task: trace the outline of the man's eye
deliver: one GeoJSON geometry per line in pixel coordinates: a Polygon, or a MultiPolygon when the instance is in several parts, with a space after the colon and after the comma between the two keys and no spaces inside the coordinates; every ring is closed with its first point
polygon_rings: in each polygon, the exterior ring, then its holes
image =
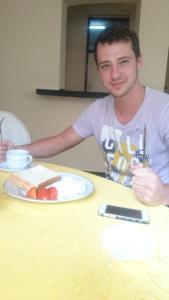
{"type": "Polygon", "coordinates": [[[101,65],[100,68],[103,70],[105,70],[109,68],[110,66],[110,64],[103,64],[105,65],[101,65]]]}
{"type": "Polygon", "coordinates": [[[129,60],[127,59],[123,59],[125,60],[122,60],[118,63],[121,64],[125,64],[129,62],[129,60]]]}

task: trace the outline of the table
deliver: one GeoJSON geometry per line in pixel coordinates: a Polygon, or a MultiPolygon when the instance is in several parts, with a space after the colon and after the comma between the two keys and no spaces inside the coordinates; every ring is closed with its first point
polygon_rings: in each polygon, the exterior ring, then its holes
{"type": "Polygon", "coordinates": [[[169,274],[169,208],[164,206],[156,207],[146,207],[137,201],[132,190],[97,176],[74,169],[47,163],[42,164],[56,171],[69,172],[87,177],[94,182],[95,192],[89,197],[76,201],[51,205],[26,202],[11,197],[3,191],[2,184],[10,175],[5,172],[0,171],[0,299],[3,300],[103,300],[169,300],[169,286],[168,282],[169,274]],[[135,208],[143,208],[149,211],[151,221],[149,225],[131,223],[144,232],[148,231],[152,233],[155,239],[155,252],[149,260],[122,260],[114,258],[111,253],[103,246],[103,233],[110,229],[115,225],[130,223],[98,216],[98,209],[101,203],[107,203],[135,208]]]}

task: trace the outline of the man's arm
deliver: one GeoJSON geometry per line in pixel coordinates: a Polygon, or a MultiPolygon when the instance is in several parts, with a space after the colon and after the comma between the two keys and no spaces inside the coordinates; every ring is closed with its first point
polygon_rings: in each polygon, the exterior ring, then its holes
{"type": "Polygon", "coordinates": [[[7,141],[1,142],[0,143],[0,159],[3,160],[5,159],[6,150],[14,148],[25,149],[29,151],[32,156],[36,158],[49,157],[53,156],[73,147],[77,145],[83,141],[84,139],[78,135],[71,125],[70,127],[66,128],[64,131],[59,134],[33,142],[33,143],[20,146],[14,146],[13,143],[7,141]]]}
{"type": "Polygon", "coordinates": [[[33,157],[41,158],[42,157],[50,157],[65,151],[77,145],[83,141],[84,139],[78,135],[71,125],[70,127],[66,128],[64,131],[59,134],[47,138],[41,139],[30,144],[24,145],[20,147],[20,146],[14,147],[17,148],[22,148],[28,150],[33,157]]]}
{"type": "Polygon", "coordinates": [[[145,204],[150,206],[154,206],[163,204],[165,205],[169,205],[169,185],[167,184],[163,184],[159,176],[155,173],[149,168],[145,168],[141,165],[137,166],[139,167],[135,167],[132,169],[133,177],[133,185],[132,187],[138,199],[145,204]]]}

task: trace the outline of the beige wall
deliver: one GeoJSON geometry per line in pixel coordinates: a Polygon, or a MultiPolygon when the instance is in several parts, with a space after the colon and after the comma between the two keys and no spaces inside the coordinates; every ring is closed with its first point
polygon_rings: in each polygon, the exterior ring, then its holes
{"type": "Polygon", "coordinates": [[[166,70],[168,53],[169,43],[169,0],[141,0],[141,11],[140,20],[139,35],[141,42],[141,47],[144,60],[144,66],[141,74],[141,78],[144,83],[157,89],[164,90],[165,82],[166,70]]]}
{"type": "MultiPolygon", "coordinates": [[[[46,97],[35,95],[35,88],[47,88],[56,89],[62,86],[64,79],[64,51],[63,47],[65,42],[64,38],[61,34],[61,22],[64,22],[64,15],[66,15],[66,8],[61,0],[31,0],[27,1],[19,0],[12,1],[8,0],[0,0],[0,34],[1,38],[0,57],[0,100],[1,110],[6,110],[14,113],[23,120],[29,129],[33,140],[42,137],[58,132],[70,124],[74,119],[92,100],[73,98],[46,97]],[[62,78],[60,78],[60,70],[62,70],[62,78]]],[[[156,25],[158,16],[164,20],[158,22],[160,38],[160,42],[151,41],[154,26],[151,24],[152,32],[145,24],[141,26],[140,34],[147,66],[144,75],[147,82],[156,87],[160,81],[160,88],[164,82],[164,69],[166,49],[166,31],[165,26],[168,25],[168,0],[154,1],[146,0],[142,8],[141,22],[146,16],[146,25],[149,19],[156,25]],[[157,55],[152,54],[149,49],[152,48],[152,43],[157,44],[153,52],[157,51],[157,55]],[[146,8],[146,2],[153,4],[153,9],[146,8]],[[163,30],[165,33],[164,37],[161,37],[163,30]],[[162,62],[162,67],[160,70],[160,59],[162,62]],[[150,35],[149,39],[147,36],[148,32],[150,35]]],[[[76,148],[59,155],[51,160],[59,164],[63,164],[87,170],[103,170],[104,168],[100,153],[93,139],[89,139],[76,148]]]]}
{"type": "Polygon", "coordinates": [[[60,53],[60,67],[59,71],[60,77],[60,81],[59,88],[65,88],[65,71],[66,53],[66,38],[67,32],[66,34],[67,21],[66,23],[67,17],[67,6],[63,0],[62,0],[61,13],[61,23],[57,25],[60,26],[59,30],[61,34],[60,35],[60,45],[59,49],[60,53]]]}

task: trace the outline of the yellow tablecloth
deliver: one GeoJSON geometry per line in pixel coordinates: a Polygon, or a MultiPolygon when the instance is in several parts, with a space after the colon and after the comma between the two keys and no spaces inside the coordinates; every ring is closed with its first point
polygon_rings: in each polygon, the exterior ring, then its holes
{"type": "Polygon", "coordinates": [[[169,208],[164,206],[158,207],[146,207],[137,201],[131,189],[129,189],[97,176],[69,168],[52,164],[44,164],[50,168],[57,171],[70,172],[84,176],[94,182],[95,192],[89,197],[76,201],[57,204],[40,204],[27,202],[8,196],[1,185],[10,175],[5,172],[0,172],[0,300],[101,300],[169,300],[169,294],[169,208]],[[156,248],[155,252],[149,260],[121,260],[113,258],[110,252],[103,247],[103,232],[110,229],[113,224],[122,224],[126,222],[98,216],[98,209],[101,203],[108,203],[118,205],[124,205],[130,207],[148,209],[151,220],[150,225],[134,224],[144,232],[149,231],[155,236],[156,248]]]}

